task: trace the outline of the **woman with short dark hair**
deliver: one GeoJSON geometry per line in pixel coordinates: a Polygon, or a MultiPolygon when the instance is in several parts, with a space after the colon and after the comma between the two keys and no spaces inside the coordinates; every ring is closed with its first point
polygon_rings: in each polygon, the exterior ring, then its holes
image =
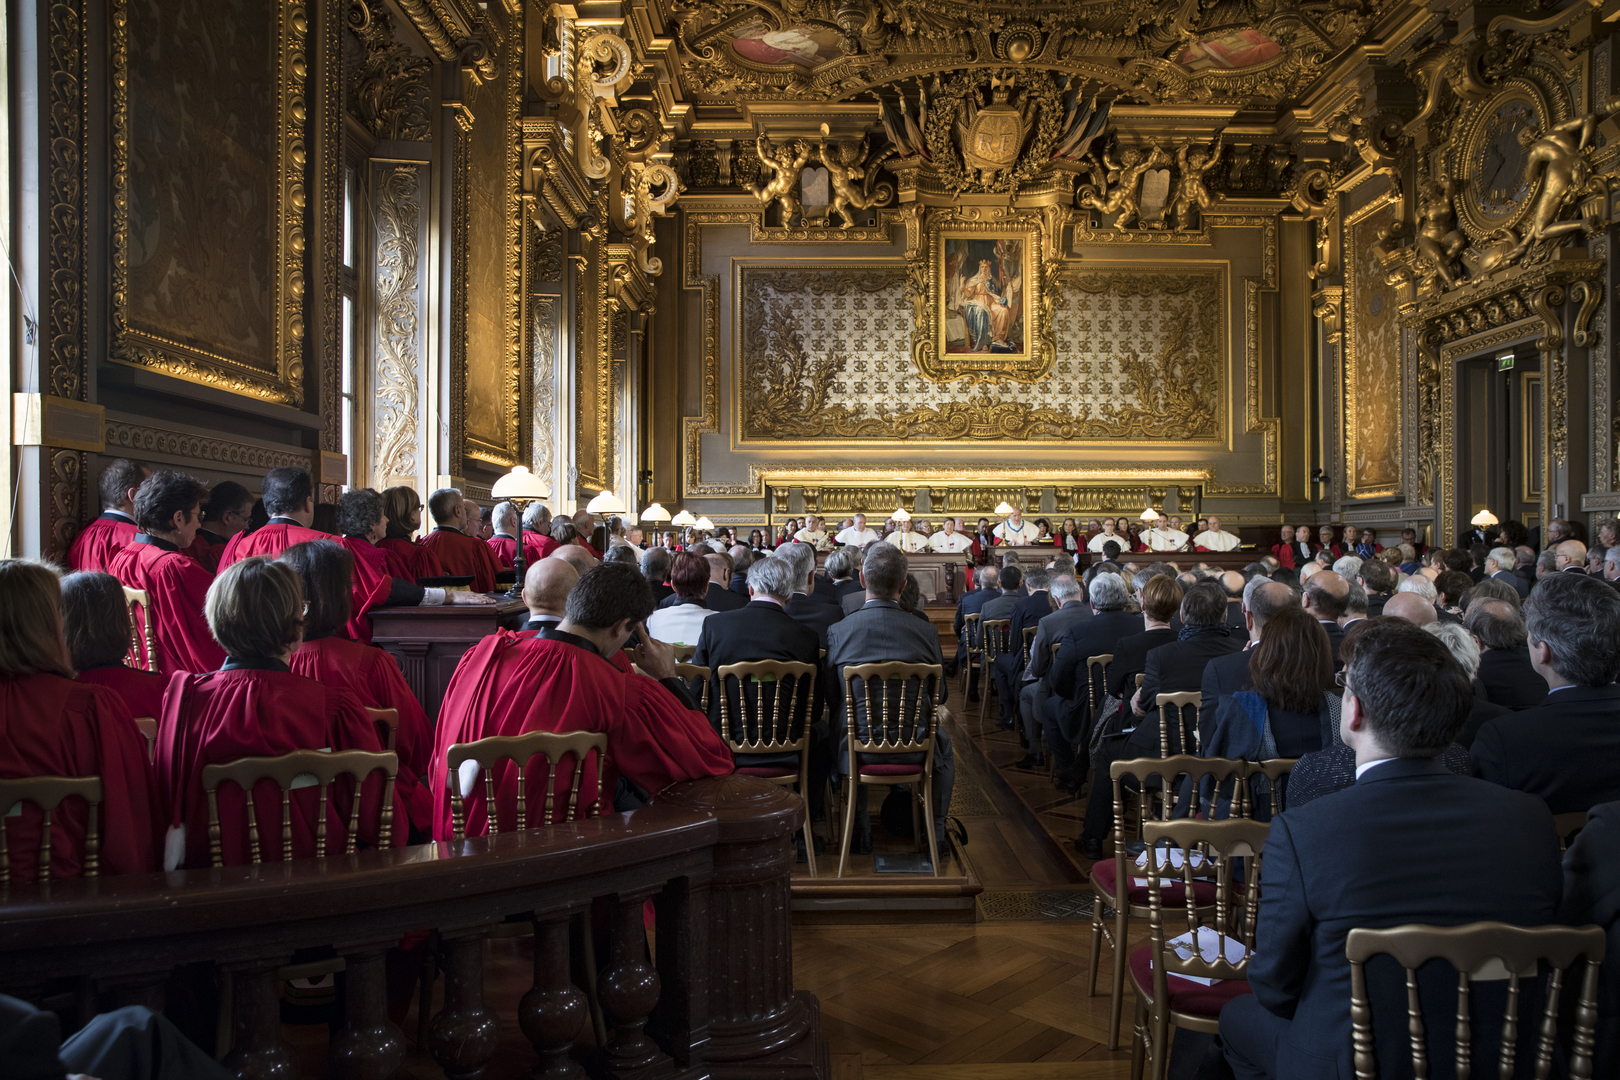
{"type": "Polygon", "coordinates": [[[78,682],[105,686],[120,696],[134,717],[160,717],[167,679],[159,674],[127,666],[132,625],[122,585],[110,574],[88,571],[68,575],[61,583],[64,634],[78,682]]]}
{"type": "MultiPolygon", "coordinates": [[[[209,589],[205,608],[210,629],[229,655],[220,671],[171,680],[156,746],[155,771],[170,808],[170,835],[165,846],[165,868],[210,866],[209,808],[200,777],[203,767],[251,756],[278,756],[298,749],[382,751],[383,745],[365,709],[351,691],[292,673],[288,662],[301,644],[304,630],[304,597],[300,576],[290,565],[254,555],[228,565],[209,589]]],[[[224,784],[217,793],[224,863],[236,865],[248,862],[245,794],[236,785],[224,784]]],[[[319,790],[312,786],[291,792],[293,858],[302,859],[314,856],[319,790]]],[[[354,784],[341,778],[332,786],[325,820],[328,850],[344,842],[354,784]]],[[[254,810],[261,836],[280,837],[282,792],[272,784],[259,784],[253,791],[254,810]]],[[[364,784],[360,840],[375,843],[383,777],[374,773],[364,784]]],[[[282,844],[268,843],[261,848],[264,861],[280,860],[282,844]]],[[[408,830],[394,829],[393,843],[404,845],[408,830]]]]}
{"type": "Polygon", "coordinates": [[[1330,640],[1318,620],[1303,608],[1290,606],[1273,613],[1267,620],[1250,662],[1249,688],[1222,699],[1208,745],[1200,751],[1205,756],[1265,760],[1271,758],[1295,758],[1321,749],[1331,738],[1328,725],[1337,721],[1333,655],[1330,640]]]}

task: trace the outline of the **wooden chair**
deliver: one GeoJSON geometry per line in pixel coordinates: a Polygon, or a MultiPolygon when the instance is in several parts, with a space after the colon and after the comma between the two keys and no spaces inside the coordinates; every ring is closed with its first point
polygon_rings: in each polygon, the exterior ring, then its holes
{"type": "Polygon", "coordinates": [[[1407,925],[1384,929],[1352,928],[1346,939],[1346,953],[1351,965],[1351,1003],[1353,1058],[1357,1080],[1375,1080],[1378,1074],[1373,1027],[1373,1004],[1369,997],[1365,966],[1370,957],[1387,953],[1406,969],[1409,1056],[1416,1076],[1430,1076],[1429,1047],[1418,989],[1417,969],[1432,959],[1444,959],[1457,971],[1458,1007],[1455,1018],[1446,1018],[1455,1031],[1453,1053],[1457,1074],[1463,1076],[1473,1056],[1473,1024],[1469,1008],[1471,979],[1508,980],[1500,1057],[1502,1075],[1512,1075],[1520,1025],[1516,1011],[1521,981],[1538,979],[1543,960],[1551,967],[1537,1042],[1535,1076],[1544,1078],[1551,1072],[1558,1029],[1563,977],[1578,959],[1586,959],[1567,1060],[1568,1076],[1582,1080],[1593,1076],[1592,1052],[1596,1033],[1599,967],[1606,950],[1606,934],[1601,927],[1540,926],[1524,927],[1498,922],[1481,922],[1458,926],[1407,925]]]}
{"type": "Polygon", "coordinates": [[[970,680],[971,672],[981,659],[983,650],[982,639],[979,626],[981,617],[978,613],[964,615],[964,635],[966,642],[966,651],[965,662],[961,670],[961,690],[965,698],[971,684],[970,680]]]}
{"type": "Polygon", "coordinates": [[[155,757],[155,742],[159,725],[155,717],[134,717],[134,723],[146,741],[148,752],[148,760],[152,761],[155,757]]]}
{"type": "MultiPolygon", "coordinates": [[[[760,777],[780,786],[796,786],[808,805],[808,753],[811,739],[810,726],[815,717],[816,665],[802,662],[768,660],[723,665],[717,670],[721,735],[736,757],[737,774],[760,777]],[[749,755],[782,754],[798,754],[798,765],[751,766],[745,763],[749,755]],[[736,679],[739,716],[735,725],[730,717],[729,679],[736,679]],[[749,683],[756,685],[750,702],[749,683]]],[[[802,825],[809,876],[817,876],[813,836],[807,811],[802,825]]]]}
{"type": "Polygon", "coordinates": [[[1245,803],[1242,807],[1233,811],[1234,816],[1268,821],[1287,809],[1286,791],[1288,778],[1299,759],[1295,758],[1276,758],[1264,761],[1250,762],[1241,789],[1245,803]],[[1260,814],[1260,801],[1265,797],[1267,814],[1260,814]],[[1257,791],[1257,788],[1269,789],[1257,791]]]}
{"type": "Polygon", "coordinates": [[[849,855],[857,799],[863,792],[862,785],[912,785],[914,832],[920,805],[935,877],[940,871],[932,802],[935,735],[944,710],[935,703],[944,672],[941,665],[891,662],[844,666],[839,674],[845,683],[848,799],[843,824],[838,876],[842,877],[849,855]],[[921,762],[862,762],[861,757],[896,757],[902,755],[921,755],[921,762]],[[906,695],[914,679],[917,685],[909,704],[906,695]],[[864,706],[865,720],[858,716],[857,702],[864,706]]]}
{"type": "Polygon", "coordinates": [[[707,666],[678,662],[675,666],[676,677],[683,681],[699,702],[699,708],[707,713],[710,703],[712,672],[707,666]]]}
{"type": "Polygon", "coordinates": [[[1106,684],[1109,670],[1114,659],[1114,653],[1105,653],[1087,657],[1085,661],[1088,683],[1088,697],[1094,723],[1106,694],[1106,684]]]}
{"type": "Polygon", "coordinates": [[[135,667],[154,672],[159,671],[159,648],[154,619],[150,617],[151,607],[149,593],[145,590],[133,589],[126,586],[123,590],[130,619],[131,637],[130,655],[135,667]],[[144,650],[143,645],[143,627],[144,631],[144,650]]]}
{"type": "Polygon", "coordinates": [[[1173,708],[1174,723],[1177,734],[1175,754],[1196,754],[1198,749],[1197,724],[1197,711],[1201,702],[1201,693],[1197,691],[1174,693],[1160,693],[1156,695],[1155,704],[1160,713],[1160,742],[1161,756],[1167,758],[1173,755],[1169,735],[1173,708]],[[1185,710],[1190,707],[1193,711],[1191,747],[1187,733],[1188,729],[1185,718],[1185,710]]]}
{"type": "Polygon", "coordinates": [[[366,712],[377,729],[387,751],[395,751],[399,721],[398,709],[365,707],[366,712]]]}
{"type": "MultiPolygon", "coordinates": [[[[1220,788],[1225,782],[1240,783],[1248,763],[1238,760],[1184,755],[1165,758],[1143,758],[1114,761],[1110,767],[1114,801],[1113,858],[1092,865],[1091,885],[1094,896],[1092,919],[1089,994],[1095,996],[1101,944],[1105,938],[1113,949],[1109,1049],[1118,1049],[1118,1033],[1123,1005],[1126,959],[1124,951],[1130,917],[1147,917],[1154,899],[1146,885],[1135,881],[1146,876],[1128,863],[1125,840],[1125,796],[1127,779],[1135,781],[1140,790],[1138,835],[1144,835],[1150,815],[1167,822],[1170,818],[1179,781],[1185,780],[1191,793],[1220,788]],[[1105,907],[1115,910],[1112,928],[1106,924],[1103,914],[1105,907]],[[1157,797],[1150,788],[1149,780],[1155,776],[1160,780],[1157,797]],[[1157,799],[1157,810],[1150,813],[1149,805],[1157,799]]],[[[1201,907],[1215,903],[1214,885],[1195,882],[1192,903],[1201,907]]],[[[1163,903],[1180,904],[1188,900],[1177,884],[1162,899],[1163,903]]],[[[1204,807],[1201,802],[1190,809],[1195,814],[1204,807]]]]}
{"type": "Polygon", "coordinates": [[[981,620],[980,687],[979,736],[983,737],[986,717],[992,700],[996,697],[992,675],[995,660],[998,656],[1011,651],[1011,619],[1006,619],[981,620]]]}
{"type": "Polygon", "coordinates": [[[1262,857],[1270,825],[1239,819],[1222,821],[1182,820],[1146,825],[1150,943],[1133,951],[1129,961],[1136,1001],[1131,1076],[1140,1080],[1145,1057],[1153,1080],[1164,1080],[1168,1072],[1171,1026],[1211,1034],[1218,1033],[1221,1006],[1247,991],[1246,970],[1254,945],[1262,857]],[[1165,885],[1178,881],[1183,897],[1190,897],[1199,884],[1208,882],[1213,888],[1213,905],[1171,904],[1165,885]],[[1170,942],[1187,933],[1199,945],[1184,957],[1170,942]],[[1221,980],[1207,988],[1176,976],[1221,980]],[[1209,876],[1212,854],[1215,858],[1213,880],[1209,876]]]}
{"type": "Polygon", "coordinates": [[[326,857],[329,788],[338,777],[347,775],[356,781],[345,837],[344,854],[356,853],[361,803],[360,786],[374,771],[384,771],[385,778],[378,833],[378,847],[388,848],[392,838],[394,790],[399,758],[392,752],[298,750],[279,756],[241,758],[228,763],[205,765],[200,778],[209,803],[209,835],[211,863],[216,868],[223,867],[222,830],[218,807],[218,788],[226,782],[237,784],[243,790],[252,866],[263,862],[253,790],[259,780],[273,780],[281,789],[281,834],[283,862],[293,860],[291,792],[312,780],[319,788],[314,858],[326,857]]]}
{"type": "Polygon", "coordinates": [[[596,801],[580,810],[579,794],[586,763],[591,753],[596,753],[596,774],[599,779],[606,773],[607,734],[585,730],[562,733],[538,731],[516,736],[494,736],[467,743],[453,744],[446,753],[452,818],[452,840],[458,843],[465,839],[466,811],[464,801],[472,785],[461,776],[463,763],[475,762],[483,776],[485,806],[489,836],[500,832],[496,790],[496,766],[503,761],[511,761],[517,772],[515,831],[528,829],[526,773],[530,761],[538,755],[546,761],[544,806],[536,827],[575,821],[581,817],[600,817],[608,797],[607,787],[599,782],[596,801]],[[557,764],[572,754],[574,761],[565,808],[558,814],[556,804],[557,764]]]}
{"type": "Polygon", "coordinates": [[[696,645],[684,645],[678,644],[672,646],[675,660],[680,663],[685,663],[690,662],[695,654],[696,649],[696,645]]]}
{"type": "Polygon", "coordinates": [[[1032,645],[1038,626],[1028,626],[1022,628],[1022,666],[1027,668],[1030,662],[1032,645]]]}
{"type": "Polygon", "coordinates": [[[11,855],[6,823],[14,809],[19,810],[22,802],[31,802],[41,808],[40,845],[37,857],[36,879],[40,882],[49,881],[53,852],[52,827],[54,813],[65,799],[72,796],[83,798],[88,805],[81,864],[83,877],[99,876],[99,849],[98,810],[104,798],[102,781],[99,776],[81,777],[36,776],[0,780],[0,886],[9,886],[11,855]]]}

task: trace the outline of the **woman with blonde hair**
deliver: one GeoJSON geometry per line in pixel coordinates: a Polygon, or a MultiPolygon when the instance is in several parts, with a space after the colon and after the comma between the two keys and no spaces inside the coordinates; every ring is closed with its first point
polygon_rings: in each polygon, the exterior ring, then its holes
{"type": "MultiPolygon", "coordinates": [[[[0,779],[18,779],[37,776],[100,777],[104,795],[96,816],[100,841],[99,868],[101,873],[139,873],[157,869],[157,841],[163,815],[149,765],[145,742],[121,697],[109,688],[74,681],[69,651],[64,641],[60,583],[54,567],[32,560],[0,560],[0,779]]],[[[69,797],[52,813],[52,877],[78,876],[83,869],[88,808],[83,798],[69,797]]],[[[25,801],[6,827],[7,847],[12,880],[31,881],[37,876],[43,813],[37,805],[25,801]]]]}

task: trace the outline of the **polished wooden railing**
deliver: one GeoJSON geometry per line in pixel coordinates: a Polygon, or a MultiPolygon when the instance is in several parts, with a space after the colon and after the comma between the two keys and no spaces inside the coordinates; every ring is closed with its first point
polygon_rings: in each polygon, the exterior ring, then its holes
{"type": "Polygon", "coordinates": [[[223,965],[233,974],[234,1038],[226,1065],[242,1078],[293,1076],[291,1057],[280,1041],[276,974],[297,949],[327,944],[347,961],[346,1024],[331,1039],[329,1055],[333,1077],[384,1080],[399,1071],[407,1049],[404,1035],[387,1020],[383,958],[404,934],[433,927],[441,936],[445,977],[444,1006],[431,1020],[428,1044],[448,1077],[478,1077],[497,1049],[498,1020],[483,998],[484,936],[513,914],[528,913],[535,923],[535,984],[520,1002],[517,1021],[540,1057],[535,1077],[578,1076],[572,1050],[587,1028],[587,1003],[570,978],[568,943],[570,918],[606,896],[611,912],[611,959],[598,978],[598,997],[610,1031],[607,1044],[587,1061],[592,1076],[647,1078],[738,1075],[824,1078],[829,1068],[815,997],[793,991],[788,884],[803,804],[797,795],[764,781],[732,776],[674,785],[641,811],[488,838],[265,865],[32,883],[0,893],[0,990],[23,992],[60,976],[81,976],[127,997],[162,983],[176,965],[205,961],[223,965]],[[642,903],[652,897],[657,911],[656,968],[647,962],[642,903]]]}

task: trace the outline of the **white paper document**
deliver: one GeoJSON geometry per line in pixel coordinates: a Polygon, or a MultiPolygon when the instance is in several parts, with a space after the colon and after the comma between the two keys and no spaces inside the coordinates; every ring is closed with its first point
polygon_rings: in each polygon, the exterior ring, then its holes
{"type": "MultiPolygon", "coordinates": [[[[1221,956],[1221,936],[1211,927],[1200,927],[1196,930],[1198,957],[1208,963],[1216,962],[1221,956]]],[[[1167,944],[1182,960],[1194,959],[1194,937],[1191,931],[1170,940],[1167,944]]],[[[1234,965],[1242,962],[1248,954],[1248,950],[1239,938],[1228,934],[1225,938],[1225,959],[1234,965]]],[[[1176,976],[1208,987],[1223,980],[1177,973],[1170,973],[1176,976]]]]}

